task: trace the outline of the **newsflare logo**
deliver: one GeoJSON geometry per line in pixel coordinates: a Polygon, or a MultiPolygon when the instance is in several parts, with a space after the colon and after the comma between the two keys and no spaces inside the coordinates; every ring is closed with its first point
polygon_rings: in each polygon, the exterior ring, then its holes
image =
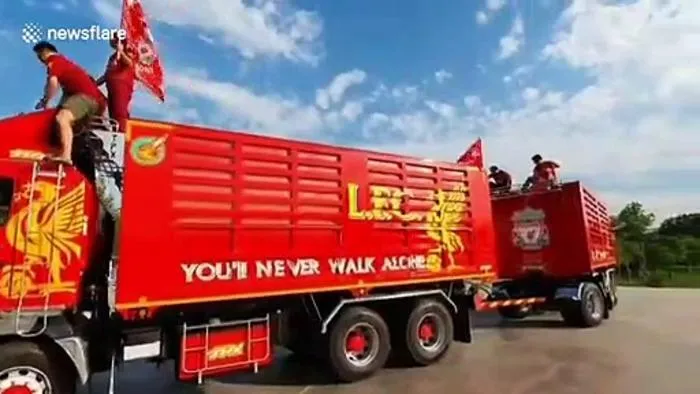
{"type": "Polygon", "coordinates": [[[34,44],[42,40],[55,41],[66,41],[73,40],[78,41],[109,40],[116,34],[120,40],[126,39],[126,31],[122,29],[110,29],[101,27],[97,25],[93,25],[87,28],[49,28],[45,29],[40,25],[36,23],[26,23],[22,29],[21,39],[28,44],[34,44]]]}
{"type": "Polygon", "coordinates": [[[26,23],[22,30],[22,39],[25,43],[30,44],[34,44],[42,40],[43,40],[43,33],[42,28],[38,24],[32,23],[26,23]]]}

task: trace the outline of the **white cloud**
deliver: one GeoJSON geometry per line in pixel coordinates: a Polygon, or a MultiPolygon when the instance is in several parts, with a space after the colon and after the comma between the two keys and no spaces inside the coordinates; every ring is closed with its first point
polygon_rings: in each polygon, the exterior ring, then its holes
{"type": "Polygon", "coordinates": [[[66,5],[63,3],[57,2],[53,2],[50,4],[51,8],[52,8],[57,11],[65,11],[66,9],[66,5]]]}
{"type": "Polygon", "coordinates": [[[481,105],[481,101],[479,97],[477,96],[466,96],[463,101],[465,106],[466,107],[471,110],[475,109],[481,105]]]}
{"type": "Polygon", "coordinates": [[[390,118],[387,114],[375,112],[370,115],[366,120],[363,125],[362,129],[362,133],[365,138],[369,139],[377,136],[377,133],[381,133],[384,129],[388,127],[390,123],[390,118]]]}
{"type": "Polygon", "coordinates": [[[524,42],[524,23],[522,18],[519,14],[514,20],[510,30],[508,34],[500,39],[499,44],[500,49],[499,50],[498,58],[502,60],[509,58],[518,53],[524,42]]]}
{"type": "Polygon", "coordinates": [[[403,86],[398,86],[391,89],[391,96],[396,99],[404,103],[411,103],[417,100],[419,92],[418,87],[411,85],[401,85],[403,86]]]}
{"type": "Polygon", "coordinates": [[[312,135],[320,131],[323,125],[323,120],[320,113],[312,106],[305,105],[293,99],[286,99],[278,96],[268,95],[260,95],[236,84],[211,80],[202,75],[179,72],[172,72],[168,74],[169,87],[190,96],[214,103],[222,120],[229,123],[254,129],[262,133],[304,136],[312,135]]]}
{"type": "Polygon", "coordinates": [[[611,192],[607,192],[601,195],[597,193],[599,198],[603,198],[610,207],[611,213],[616,213],[631,201],[638,201],[644,205],[647,209],[651,208],[657,217],[657,225],[664,219],[673,216],[691,212],[700,213],[700,203],[698,203],[698,193],[688,192],[680,192],[659,190],[652,193],[646,193],[636,196],[629,193],[611,192]]]}
{"type": "Polygon", "coordinates": [[[476,20],[479,25],[483,25],[488,24],[491,18],[500,11],[501,11],[506,4],[506,0],[486,0],[486,10],[479,10],[476,14],[476,20]]]}
{"type": "Polygon", "coordinates": [[[452,105],[445,103],[432,100],[426,100],[424,104],[434,112],[443,118],[449,120],[453,119],[456,115],[456,109],[452,105]]]}
{"type": "Polygon", "coordinates": [[[61,1],[55,0],[50,3],[50,7],[56,11],[60,11],[59,12],[67,10],[70,7],[76,7],[78,4],[78,0],[65,0],[61,1]]]}
{"type": "Polygon", "coordinates": [[[514,81],[514,80],[520,84],[529,76],[533,69],[533,65],[523,65],[516,68],[509,74],[504,76],[503,79],[504,83],[508,84],[514,81]]]}
{"type": "MultiPolygon", "coordinates": [[[[192,28],[223,44],[237,48],[243,57],[250,59],[262,56],[281,56],[289,60],[316,65],[320,59],[320,46],[319,39],[323,29],[321,18],[317,13],[295,8],[285,2],[273,0],[257,0],[253,2],[245,2],[241,0],[197,0],[195,4],[191,1],[150,0],[143,5],[152,20],[175,26],[192,28]]],[[[94,8],[109,21],[114,23],[115,15],[119,14],[119,0],[93,0],[94,8]]]]}
{"type": "Polygon", "coordinates": [[[540,91],[536,88],[530,87],[526,87],[522,92],[522,97],[525,101],[530,102],[532,102],[536,100],[540,97],[540,91]]]}
{"type": "Polygon", "coordinates": [[[366,74],[364,71],[357,69],[352,70],[337,75],[326,88],[317,90],[316,95],[316,105],[322,109],[328,109],[332,103],[339,103],[348,89],[352,86],[362,84],[366,78],[366,74]]]}
{"type": "MultiPolygon", "coordinates": [[[[629,201],[638,200],[662,218],[674,213],[700,210],[700,188],[693,182],[687,184],[688,174],[698,174],[700,167],[700,75],[692,65],[700,64],[700,5],[696,0],[639,1],[632,4],[613,4],[608,1],[575,0],[562,16],[556,35],[542,52],[545,68],[549,60],[578,69],[590,77],[590,82],[580,89],[564,93],[569,84],[532,87],[520,91],[526,100],[513,109],[494,109],[472,95],[467,97],[448,123],[438,111],[426,111],[416,108],[386,115],[381,121],[387,131],[401,132],[401,142],[380,142],[369,144],[374,148],[453,161],[478,135],[484,135],[486,160],[509,170],[521,183],[531,169],[529,158],[534,152],[563,161],[562,176],[566,179],[584,179],[587,186],[616,210],[629,201]],[[650,175],[657,184],[666,181],[667,186],[648,187],[650,175]],[[667,180],[678,176],[676,184],[667,180]]],[[[527,75],[533,70],[516,69],[508,77],[527,75]]],[[[513,30],[522,32],[524,28],[516,26],[513,30]]]]}
{"type": "Polygon", "coordinates": [[[435,80],[440,84],[444,83],[445,82],[453,77],[453,74],[443,69],[442,69],[435,72],[435,80]]]}
{"type": "Polygon", "coordinates": [[[351,101],[346,103],[343,107],[341,111],[342,116],[349,121],[353,122],[358,119],[359,116],[363,113],[364,109],[364,104],[359,101],[351,101]]]}
{"type": "Polygon", "coordinates": [[[135,92],[132,106],[137,109],[140,113],[145,113],[159,120],[171,122],[193,124],[204,124],[201,115],[197,109],[193,107],[184,105],[181,101],[179,96],[170,93],[165,103],[162,103],[154,99],[152,95],[144,90],[140,89],[135,92]]]}
{"type": "Polygon", "coordinates": [[[204,34],[198,34],[197,37],[198,38],[202,41],[206,43],[211,45],[215,44],[215,40],[212,38],[204,34]]]}
{"type": "Polygon", "coordinates": [[[506,4],[506,0],[487,0],[486,3],[486,8],[491,11],[498,11],[503,8],[506,4]]]}
{"type": "Polygon", "coordinates": [[[121,11],[120,2],[116,0],[92,0],[92,5],[95,10],[108,24],[115,25],[119,24],[121,16],[121,11]]]}

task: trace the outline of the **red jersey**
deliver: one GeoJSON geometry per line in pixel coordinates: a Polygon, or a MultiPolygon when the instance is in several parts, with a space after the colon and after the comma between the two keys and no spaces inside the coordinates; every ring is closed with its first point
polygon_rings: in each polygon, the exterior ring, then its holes
{"type": "Polygon", "coordinates": [[[560,168],[557,163],[550,161],[543,161],[536,165],[533,172],[536,178],[540,180],[551,180],[555,179],[556,175],[556,169],[560,168]]]}
{"type": "Polygon", "coordinates": [[[105,98],[95,82],[88,73],[79,66],[60,54],[55,54],[50,56],[47,62],[47,69],[48,75],[57,78],[65,96],[69,96],[79,94],[83,94],[96,100],[101,107],[105,105],[105,98]]]}
{"type": "Polygon", "coordinates": [[[129,66],[124,60],[116,61],[116,52],[110,56],[107,65],[105,80],[108,86],[115,84],[122,84],[130,86],[133,86],[135,81],[135,72],[134,68],[129,66]]]}

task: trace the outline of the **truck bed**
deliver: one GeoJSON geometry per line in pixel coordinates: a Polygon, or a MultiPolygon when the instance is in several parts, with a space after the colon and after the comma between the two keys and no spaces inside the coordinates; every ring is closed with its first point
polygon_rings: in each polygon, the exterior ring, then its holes
{"type": "Polygon", "coordinates": [[[614,234],[610,218],[606,207],[578,182],[565,183],[558,189],[538,192],[518,193],[495,197],[492,202],[499,256],[499,267],[502,278],[518,279],[533,271],[544,273],[547,277],[560,278],[574,278],[617,265],[614,234]]]}
{"type": "Polygon", "coordinates": [[[131,121],[128,133],[118,272],[117,305],[121,309],[338,290],[370,290],[376,287],[466,278],[491,279],[498,275],[488,187],[485,174],[476,168],[373,152],[171,124],[131,121]],[[158,154],[145,161],[138,148],[155,140],[163,141],[158,154]]]}

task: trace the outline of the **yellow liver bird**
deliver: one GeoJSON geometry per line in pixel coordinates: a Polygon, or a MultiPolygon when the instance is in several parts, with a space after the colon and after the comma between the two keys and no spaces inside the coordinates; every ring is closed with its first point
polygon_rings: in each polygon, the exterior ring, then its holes
{"type": "MultiPolygon", "coordinates": [[[[437,242],[437,247],[429,251],[428,259],[432,266],[436,266],[442,259],[441,257],[445,251],[448,259],[448,270],[452,270],[460,267],[455,264],[454,254],[464,251],[465,248],[460,235],[455,232],[460,226],[466,211],[466,190],[462,188],[457,188],[456,190],[446,192],[439,189],[435,196],[435,204],[427,216],[427,235],[437,242]]],[[[438,271],[437,267],[433,267],[433,270],[438,271]]]]}
{"type": "MultiPolygon", "coordinates": [[[[48,271],[48,284],[37,284],[35,288],[43,288],[47,292],[75,292],[75,282],[62,282],[62,272],[74,259],[82,257],[82,248],[77,238],[85,233],[87,222],[87,218],[85,214],[85,182],[81,183],[59,199],[56,205],[56,198],[58,191],[56,185],[48,182],[38,181],[35,185],[34,200],[32,204],[28,204],[10,219],[6,228],[6,236],[9,244],[21,253],[25,253],[24,260],[25,267],[30,269],[37,265],[45,266],[48,271]]],[[[16,200],[28,200],[31,185],[24,185],[24,191],[15,196],[16,200]]]]}

